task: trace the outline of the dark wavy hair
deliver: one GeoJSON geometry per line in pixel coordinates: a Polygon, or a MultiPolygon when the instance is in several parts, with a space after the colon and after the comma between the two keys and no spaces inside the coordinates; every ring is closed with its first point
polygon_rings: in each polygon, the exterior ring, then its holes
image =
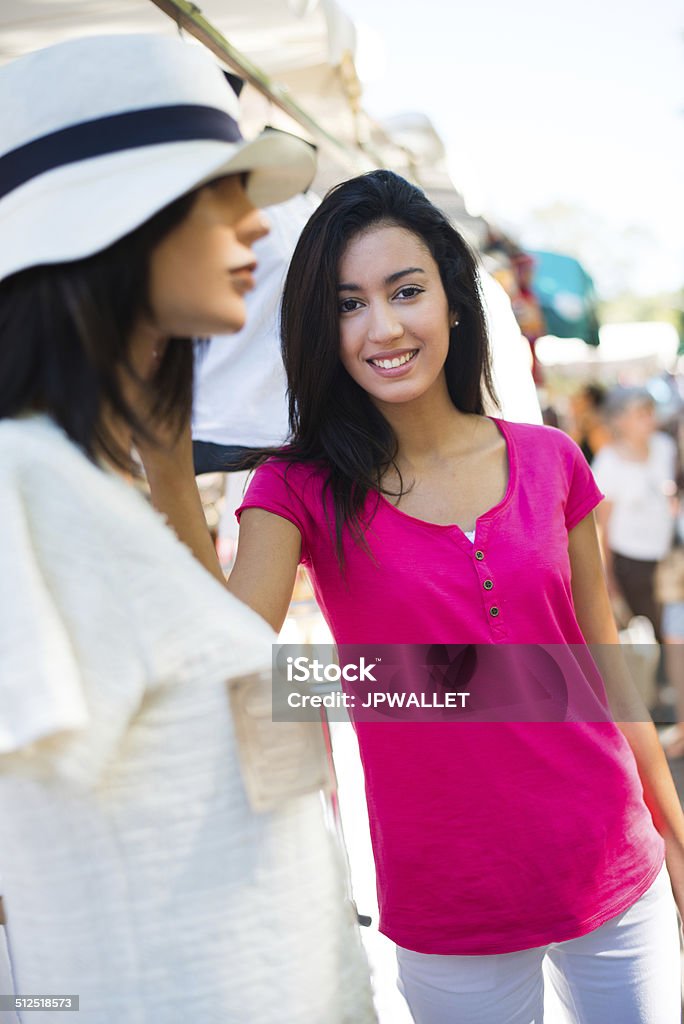
{"type": "Polygon", "coordinates": [[[437,264],[450,311],[458,316],[459,327],[451,330],[445,369],[448,392],[455,407],[464,412],[483,414],[486,395],[497,402],[492,380],[486,322],[479,287],[475,255],[444,214],[418,188],[390,170],[377,170],[344,182],[331,190],[305,226],[293,255],[285,283],[281,321],[283,357],[288,380],[290,443],[276,456],[291,461],[321,462],[328,472],[326,487],[334,502],[334,529],[338,558],[342,561],[343,526],[350,527],[354,536],[363,543],[364,529],[360,514],[369,491],[383,491],[382,475],[396,461],[397,439],[387,420],[342,366],[339,356],[339,263],[350,240],[373,225],[392,224],[409,230],[421,239],[437,264]]]}
{"type": "Polygon", "coordinates": [[[189,415],[192,401],[193,347],[190,339],[170,339],[158,370],[148,383],[141,382],[129,359],[130,336],[137,318],[144,313],[150,313],[149,294],[150,258],[154,247],[187,216],[197,194],[197,189],[172,203],[139,227],[99,253],[76,261],[34,267],[17,273],[0,283],[0,419],[32,411],[46,412],[91,459],[105,456],[122,469],[134,471],[129,452],[123,449],[104,414],[105,410],[146,440],[154,442],[154,433],[125,398],[122,370],[148,392],[152,422],[180,430],[189,415]]]}

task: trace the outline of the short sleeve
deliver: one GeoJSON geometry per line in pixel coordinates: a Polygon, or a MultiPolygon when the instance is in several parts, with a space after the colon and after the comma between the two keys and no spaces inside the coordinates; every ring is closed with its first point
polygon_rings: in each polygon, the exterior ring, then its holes
{"type": "Polygon", "coordinates": [[[569,486],[565,504],[565,517],[566,527],[569,532],[596,507],[605,497],[597,483],[591,468],[578,445],[566,435],[566,456],[569,460],[568,473],[569,486]]]}
{"type": "Polygon", "coordinates": [[[70,636],[45,575],[19,495],[3,488],[1,501],[3,545],[12,561],[5,578],[5,592],[0,619],[0,754],[16,751],[37,740],[61,731],[82,728],[89,718],[81,686],[80,670],[70,636]]]}
{"type": "Polygon", "coordinates": [[[0,617],[0,773],[10,771],[48,778],[60,777],[78,786],[94,786],[119,743],[127,723],[138,709],[146,683],[146,669],[131,638],[131,621],[120,595],[114,595],[103,567],[102,541],[97,518],[83,514],[83,503],[71,502],[59,474],[46,469],[38,483],[46,500],[41,505],[31,484],[24,488],[20,479],[0,479],[1,542],[5,580],[0,617]]]}
{"type": "Polygon", "coordinates": [[[288,520],[299,529],[302,540],[300,562],[309,563],[310,540],[311,532],[315,527],[312,511],[311,493],[307,496],[307,483],[304,477],[305,470],[303,466],[274,459],[265,463],[257,469],[247,490],[244,500],[235,513],[239,522],[243,510],[250,508],[259,508],[288,520]]]}

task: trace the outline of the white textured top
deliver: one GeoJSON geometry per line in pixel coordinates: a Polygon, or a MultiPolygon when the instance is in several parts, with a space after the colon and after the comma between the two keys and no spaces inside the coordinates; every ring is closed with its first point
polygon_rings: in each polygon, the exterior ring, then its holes
{"type": "Polygon", "coordinates": [[[609,526],[609,543],[611,550],[626,557],[648,561],[661,559],[671,547],[674,530],[674,515],[671,506],[676,470],[676,444],[670,436],[657,432],[650,439],[648,458],[642,461],[629,460],[613,444],[600,448],[591,467],[597,483],[613,506],[609,526]]]}
{"type": "MultiPolygon", "coordinates": [[[[277,812],[256,815],[249,808],[241,780],[225,679],[268,666],[273,635],[267,625],[206,573],[140,495],[119,478],[95,467],[47,418],[0,421],[0,563],[0,861],[15,979],[18,993],[79,993],[82,1024],[210,1024],[355,1024],[374,1020],[358,933],[344,897],[344,877],[336,844],[325,826],[319,793],[290,800],[277,812]]],[[[54,1015],[31,1011],[30,1024],[51,1023],[54,1015]]]]}

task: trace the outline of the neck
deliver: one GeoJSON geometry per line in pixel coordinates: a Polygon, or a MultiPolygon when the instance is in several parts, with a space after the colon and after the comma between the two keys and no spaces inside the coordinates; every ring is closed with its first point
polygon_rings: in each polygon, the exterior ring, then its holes
{"type": "MultiPolygon", "coordinates": [[[[124,366],[120,370],[121,392],[129,407],[137,413],[144,422],[146,418],[145,405],[149,400],[149,396],[145,389],[145,384],[154,374],[157,369],[167,341],[148,322],[140,320],[136,325],[132,333],[128,350],[132,374],[124,366]]],[[[117,444],[121,452],[130,454],[134,443],[133,433],[129,424],[109,408],[103,412],[103,422],[110,436],[117,444]]],[[[114,466],[115,471],[123,473],[120,466],[114,466]]],[[[105,461],[109,461],[105,455],[105,461]]]]}
{"type": "MultiPolygon", "coordinates": [[[[136,324],[132,332],[128,349],[131,366],[135,373],[143,380],[151,379],[159,365],[169,339],[162,334],[149,320],[140,318],[136,324]]],[[[134,387],[140,387],[136,383],[134,387]]],[[[126,380],[130,381],[128,375],[126,380]]]]}
{"type": "Polygon", "coordinates": [[[438,392],[432,391],[413,401],[399,404],[376,402],[377,407],[393,429],[398,443],[398,461],[414,466],[458,453],[470,445],[473,431],[473,415],[461,412],[452,404],[445,382],[438,392]]]}

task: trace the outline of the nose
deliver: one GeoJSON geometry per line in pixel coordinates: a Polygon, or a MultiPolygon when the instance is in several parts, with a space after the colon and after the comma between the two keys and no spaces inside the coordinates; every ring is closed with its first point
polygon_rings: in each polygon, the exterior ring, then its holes
{"type": "Polygon", "coordinates": [[[371,306],[368,330],[368,341],[377,344],[381,344],[397,340],[403,336],[404,329],[393,308],[389,303],[382,301],[371,306]]]}
{"type": "Polygon", "coordinates": [[[265,237],[270,231],[270,225],[264,211],[250,205],[250,209],[247,210],[236,226],[236,233],[239,241],[245,245],[250,246],[259,239],[265,237]]]}

